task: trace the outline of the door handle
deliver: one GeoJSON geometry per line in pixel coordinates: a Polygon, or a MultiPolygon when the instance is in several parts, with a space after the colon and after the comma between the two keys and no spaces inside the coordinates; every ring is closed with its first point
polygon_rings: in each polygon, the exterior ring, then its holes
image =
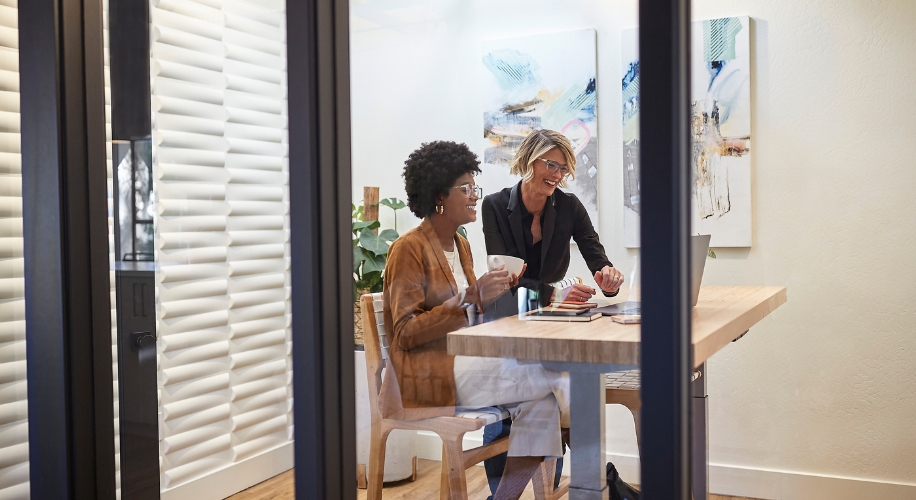
{"type": "Polygon", "coordinates": [[[145,332],[133,332],[131,335],[131,350],[134,351],[140,350],[147,347],[155,346],[156,338],[151,332],[147,331],[145,332]]]}

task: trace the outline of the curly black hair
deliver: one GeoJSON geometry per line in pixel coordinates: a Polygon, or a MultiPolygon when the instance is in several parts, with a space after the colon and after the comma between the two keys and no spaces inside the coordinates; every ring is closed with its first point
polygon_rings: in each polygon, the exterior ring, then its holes
{"type": "Polygon", "coordinates": [[[434,211],[437,196],[441,194],[446,195],[457,178],[466,173],[481,173],[477,156],[470,150],[466,144],[449,141],[435,141],[422,144],[420,148],[411,153],[405,164],[403,173],[409,208],[418,218],[424,218],[434,211]]]}

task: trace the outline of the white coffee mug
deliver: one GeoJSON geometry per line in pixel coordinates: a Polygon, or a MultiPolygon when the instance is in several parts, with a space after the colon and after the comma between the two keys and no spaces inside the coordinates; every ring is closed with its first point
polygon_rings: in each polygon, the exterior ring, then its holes
{"type": "Polygon", "coordinates": [[[523,260],[517,257],[502,255],[489,255],[487,258],[488,270],[491,271],[501,266],[505,266],[505,270],[509,272],[510,275],[520,275],[524,264],[523,260]]]}

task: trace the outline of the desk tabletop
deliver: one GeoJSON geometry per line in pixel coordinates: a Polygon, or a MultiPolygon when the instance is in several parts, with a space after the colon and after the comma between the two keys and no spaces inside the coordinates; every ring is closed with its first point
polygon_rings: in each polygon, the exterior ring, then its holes
{"type": "MultiPolygon", "coordinates": [[[[640,354],[640,325],[619,324],[606,317],[589,322],[526,321],[513,316],[496,321],[459,330],[448,334],[448,353],[454,355],[500,357],[542,361],[606,364],[638,365],[640,354]]],[[[744,333],[787,300],[786,288],[768,286],[717,286],[702,287],[697,305],[693,309],[692,336],[695,366],[699,366],[716,352],[744,333]]]]}

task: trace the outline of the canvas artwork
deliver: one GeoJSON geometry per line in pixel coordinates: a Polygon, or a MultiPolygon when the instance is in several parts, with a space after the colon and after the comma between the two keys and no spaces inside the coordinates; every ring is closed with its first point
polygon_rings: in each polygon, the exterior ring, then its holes
{"type": "MultiPolygon", "coordinates": [[[[745,16],[693,22],[691,46],[692,160],[693,179],[692,200],[692,233],[697,234],[711,234],[711,247],[751,247],[751,190],[750,83],[749,18],[745,16]]],[[[627,247],[638,247],[640,202],[639,185],[639,82],[638,29],[632,29],[622,32],[623,159],[625,243],[627,247]]]]}
{"type": "Polygon", "coordinates": [[[597,174],[597,139],[596,34],[593,29],[484,42],[482,50],[484,114],[483,174],[481,182],[490,193],[515,184],[519,179],[508,174],[510,163],[519,145],[529,132],[536,129],[552,129],[565,134],[571,141],[576,154],[576,179],[569,182],[567,190],[577,195],[586,208],[594,226],[598,226],[597,174]]]}

